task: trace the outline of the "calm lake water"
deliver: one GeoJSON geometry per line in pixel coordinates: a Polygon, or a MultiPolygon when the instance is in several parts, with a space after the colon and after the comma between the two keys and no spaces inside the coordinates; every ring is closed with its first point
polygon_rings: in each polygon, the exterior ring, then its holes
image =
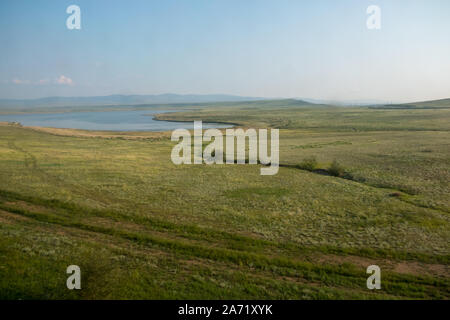
{"type": "MultiPolygon", "coordinates": [[[[139,111],[114,111],[92,112],[76,112],[60,113],[38,114],[26,114],[0,115],[0,121],[14,122],[18,122],[25,126],[34,126],[60,128],[67,128],[93,130],[120,131],[166,131],[180,128],[193,129],[193,122],[181,122],[159,121],[153,120],[153,115],[160,113],[170,112],[170,110],[159,110],[155,111],[149,110],[141,110],[139,111]]],[[[227,128],[232,127],[231,125],[212,123],[203,123],[203,128],[227,128]]]]}

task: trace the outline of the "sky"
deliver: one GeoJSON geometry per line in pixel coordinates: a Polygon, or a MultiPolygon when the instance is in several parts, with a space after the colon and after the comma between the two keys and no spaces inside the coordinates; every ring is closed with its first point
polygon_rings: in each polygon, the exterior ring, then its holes
{"type": "Polygon", "coordinates": [[[115,94],[228,94],[259,97],[288,98],[309,98],[333,100],[377,100],[399,102],[450,98],[450,0],[317,0],[313,1],[291,0],[94,0],[1,0],[0,8],[0,98],[21,99],[55,96],[91,96],[115,94]],[[81,30],[69,30],[66,25],[67,7],[74,4],[81,8],[81,30]],[[381,10],[381,30],[367,29],[366,22],[370,15],[366,11],[369,5],[377,5],[381,10]]]}

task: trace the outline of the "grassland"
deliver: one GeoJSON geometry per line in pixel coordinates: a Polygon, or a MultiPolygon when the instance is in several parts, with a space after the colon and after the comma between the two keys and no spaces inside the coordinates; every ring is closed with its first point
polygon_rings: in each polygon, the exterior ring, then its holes
{"type": "Polygon", "coordinates": [[[198,120],[233,123],[243,127],[271,127],[280,129],[280,172],[274,176],[260,176],[259,165],[173,165],[170,159],[171,148],[170,133],[122,133],[56,129],[26,128],[4,124],[0,126],[0,299],[102,299],[106,298],[169,299],[253,298],[276,299],[396,299],[401,298],[450,299],[449,283],[450,231],[449,224],[450,108],[408,108],[382,109],[317,106],[289,100],[243,103],[185,106],[183,112],[158,115],[159,119],[186,121],[198,120]],[[82,270],[82,291],[71,291],[66,288],[66,266],[78,264],[82,270]],[[378,264],[382,271],[382,290],[371,291],[366,288],[366,266],[378,264]],[[342,173],[332,177],[329,168],[334,160],[340,165],[342,173]],[[313,169],[302,165],[307,158],[316,160],[313,169]]]}

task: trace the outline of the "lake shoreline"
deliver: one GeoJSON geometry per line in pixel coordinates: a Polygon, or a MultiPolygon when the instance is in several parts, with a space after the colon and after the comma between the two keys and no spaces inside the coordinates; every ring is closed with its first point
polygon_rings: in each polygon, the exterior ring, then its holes
{"type": "MultiPolygon", "coordinates": [[[[103,111],[51,113],[41,113],[6,115],[0,115],[0,122],[18,125],[26,127],[73,130],[79,130],[101,132],[161,132],[172,131],[176,129],[187,129],[186,124],[191,122],[193,126],[193,121],[183,120],[179,121],[172,119],[165,120],[160,118],[161,115],[167,115],[171,113],[175,113],[179,110],[133,110],[109,111],[101,110],[103,111]],[[148,117],[151,116],[150,121],[148,117]]],[[[228,128],[238,125],[222,122],[205,122],[205,129],[212,128],[217,128],[219,129],[228,128]]]]}

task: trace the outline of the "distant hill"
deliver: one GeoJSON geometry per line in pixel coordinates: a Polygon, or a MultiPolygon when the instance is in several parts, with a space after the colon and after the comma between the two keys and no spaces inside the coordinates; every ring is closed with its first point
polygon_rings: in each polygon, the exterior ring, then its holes
{"type": "Polygon", "coordinates": [[[450,106],[450,98],[448,99],[444,99],[428,101],[419,102],[404,104],[408,106],[422,107],[437,108],[435,107],[444,108],[449,108],[450,106]]]}
{"type": "Polygon", "coordinates": [[[247,107],[272,108],[281,108],[298,107],[302,107],[321,106],[321,105],[297,99],[264,99],[266,100],[261,100],[230,102],[219,102],[212,104],[215,106],[225,106],[247,107]]]}
{"type": "Polygon", "coordinates": [[[170,104],[201,104],[210,103],[228,105],[233,105],[242,102],[249,105],[257,104],[261,107],[268,107],[279,106],[288,107],[328,105],[343,106],[369,106],[369,108],[386,109],[399,109],[450,108],[450,99],[446,99],[399,104],[388,104],[381,101],[358,100],[348,101],[337,101],[313,99],[273,99],[253,97],[248,97],[220,94],[213,95],[179,94],[170,94],[151,95],[115,95],[83,97],[48,97],[36,99],[0,99],[0,109],[14,111],[19,109],[30,111],[35,108],[84,107],[117,106],[130,106],[147,105],[170,104]]]}
{"type": "Polygon", "coordinates": [[[123,105],[156,104],[192,103],[223,102],[254,101],[264,100],[263,98],[247,97],[228,95],[199,95],[161,94],[159,95],[116,95],[102,96],[80,97],[50,97],[35,99],[0,99],[0,108],[41,107],[62,107],[85,106],[123,105]]]}
{"type": "Polygon", "coordinates": [[[297,98],[304,101],[315,104],[333,105],[338,106],[365,106],[382,105],[390,103],[388,101],[380,100],[329,100],[323,99],[301,98],[297,98]]]}
{"type": "Polygon", "coordinates": [[[446,109],[450,108],[450,99],[439,99],[441,100],[436,100],[417,102],[401,104],[388,104],[380,106],[374,106],[371,108],[386,109],[446,109]]]}

